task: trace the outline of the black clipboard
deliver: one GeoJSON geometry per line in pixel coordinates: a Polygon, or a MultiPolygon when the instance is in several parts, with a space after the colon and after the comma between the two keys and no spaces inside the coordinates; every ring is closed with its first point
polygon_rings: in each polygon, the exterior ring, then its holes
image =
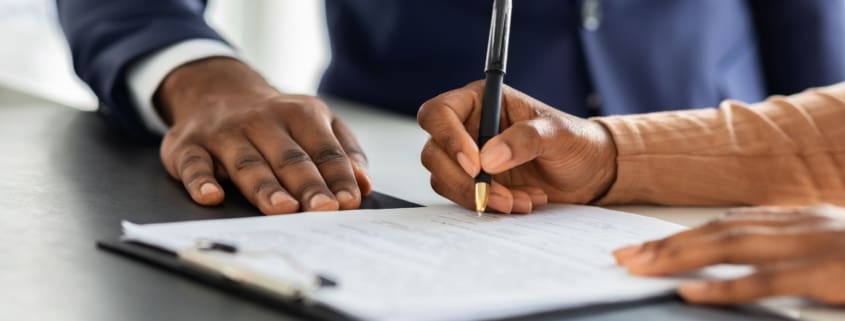
{"type": "MultiPolygon", "coordinates": [[[[160,268],[176,273],[202,283],[256,302],[277,310],[319,320],[336,321],[359,320],[352,316],[325,305],[288,298],[254,287],[233,281],[220,274],[194,266],[178,259],[176,254],[143,244],[132,242],[126,242],[117,239],[113,240],[101,240],[97,242],[97,248],[120,255],[160,268]]],[[[381,209],[422,207],[420,205],[409,202],[382,193],[374,192],[362,201],[361,209],[381,209]]]]}

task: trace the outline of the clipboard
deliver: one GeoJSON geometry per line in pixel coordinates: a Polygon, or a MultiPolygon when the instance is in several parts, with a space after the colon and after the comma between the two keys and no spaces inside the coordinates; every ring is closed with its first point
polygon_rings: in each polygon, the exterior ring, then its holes
{"type": "MultiPolygon", "coordinates": [[[[209,269],[187,262],[174,253],[136,242],[127,242],[117,239],[112,240],[99,240],[96,245],[99,249],[127,257],[189,278],[193,280],[245,298],[283,312],[320,320],[335,321],[359,320],[351,316],[326,305],[307,301],[294,297],[283,296],[275,292],[266,290],[256,286],[240,282],[217,271],[209,269]]],[[[378,209],[422,207],[419,205],[377,192],[373,193],[362,200],[361,209],[378,209]]],[[[330,286],[333,281],[323,280],[330,286]]]]}
{"type": "MultiPolygon", "coordinates": [[[[178,274],[205,285],[210,286],[286,314],[318,320],[338,321],[345,320],[363,320],[331,306],[312,301],[288,297],[248,284],[240,283],[218,272],[204,269],[179,258],[177,254],[140,243],[126,242],[116,239],[97,241],[98,248],[113,253],[178,274]]],[[[613,314],[634,309],[652,311],[660,316],[667,309],[694,314],[706,313],[717,318],[729,318],[741,315],[747,320],[786,320],[778,315],[755,309],[751,315],[748,308],[740,307],[712,308],[686,305],[675,293],[625,302],[591,304],[578,307],[571,307],[558,310],[545,311],[516,316],[497,318],[493,317],[488,320],[510,320],[560,318],[576,318],[603,313],[613,314]]],[[[362,203],[362,208],[405,208],[420,207],[419,205],[378,193],[374,193],[362,203]]],[[[217,249],[225,252],[225,249],[217,249]]]]}

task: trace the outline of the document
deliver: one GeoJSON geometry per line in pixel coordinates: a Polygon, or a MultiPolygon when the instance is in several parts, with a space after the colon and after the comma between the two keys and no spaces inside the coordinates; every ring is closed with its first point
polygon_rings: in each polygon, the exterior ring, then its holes
{"type": "MultiPolygon", "coordinates": [[[[636,300],[670,293],[678,283],[679,279],[633,277],[615,264],[611,252],[619,247],[665,236],[684,229],[678,225],[652,218],[587,206],[549,205],[530,215],[503,215],[489,214],[479,217],[474,212],[454,206],[441,206],[405,209],[365,210],[143,225],[124,223],[124,238],[156,246],[175,252],[192,247],[198,239],[221,240],[237,246],[239,253],[230,255],[231,265],[249,267],[273,278],[285,279],[295,277],[284,261],[292,259],[301,267],[324,275],[338,283],[336,287],[321,288],[307,297],[361,319],[374,320],[473,320],[508,317],[594,304],[636,300]]],[[[714,271],[713,276],[733,276],[733,271],[724,272],[714,271]]]]}

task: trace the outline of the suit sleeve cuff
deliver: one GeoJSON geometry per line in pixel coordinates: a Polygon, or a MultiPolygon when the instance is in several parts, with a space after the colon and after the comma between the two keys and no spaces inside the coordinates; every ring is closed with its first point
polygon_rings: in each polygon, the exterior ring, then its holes
{"type": "Polygon", "coordinates": [[[217,56],[237,58],[236,52],[229,46],[221,41],[209,39],[193,39],[176,43],[142,58],[128,67],[127,74],[127,83],[133,103],[147,129],[154,133],[162,135],[167,132],[168,126],[156,110],[153,99],[156,92],[161,83],[169,73],[181,65],[194,61],[217,56]]]}
{"type": "Polygon", "coordinates": [[[616,178],[614,183],[604,196],[594,202],[599,205],[628,204],[639,199],[640,194],[648,192],[641,189],[652,175],[649,171],[648,161],[645,144],[637,127],[629,118],[616,116],[598,117],[590,119],[600,123],[608,129],[612,136],[617,148],[617,161],[616,178]]]}

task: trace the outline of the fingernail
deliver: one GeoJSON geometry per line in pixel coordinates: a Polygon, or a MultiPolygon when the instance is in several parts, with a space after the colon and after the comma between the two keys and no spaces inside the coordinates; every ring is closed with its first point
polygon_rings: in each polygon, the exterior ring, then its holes
{"type": "Polygon", "coordinates": [[[211,183],[205,183],[201,186],[200,191],[201,195],[205,196],[210,195],[210,194],[219,192],[220,190],[217,186],[211,183]]]}
{"type": "Polygon", "coordinates": [[[296,202],[296,200],[291,197],[286,193],[281,191],[277,191],[272,194],[271,193],[270,201],[271,205],[275,206],[283,203],[284,202],[289,202],[291,201],[296,202]]]}
{"type": "Polygon", "coordinates": [[[481,163],[483,168],[488,171],[495,172],[499,172],[502,165],[506,162],[511,159],[512,155],[511,149],[505,144],[497,144],[497,145],[484,150],[488,151],[481,154],[481,163]]]}
{"type": "Polygon", "coordinates": [[[459,152],[456,157],[458,162],[465,172],[469,174],[471,176],[475,176],[477,173],[477,169],[476,171],[475,167],[470,160],[463,152],[459,152]]]}
{"type": "Polygon", "coordinates": [[[324,210],[336,210],[338,207],[337,203],[329,197],[323,194],[317,194],[312,197],[309,203],[311,209],[324,210]]]}
{"type": "Polygon", "coordinates": [[[678,290],[684,295],[691,295],[700,294],[706,291],[709,285],[708,282],[698,281],[691,281],[693,282],[688,282],[681,285],[678,290]]]}
{"type": "Polygon", "coordinates": [[[340,191],[340,192],[336,194],[336,196],[339,202],[350,202],[354,200],[354,195],[351,193],[347,191],[340,191]]]}

